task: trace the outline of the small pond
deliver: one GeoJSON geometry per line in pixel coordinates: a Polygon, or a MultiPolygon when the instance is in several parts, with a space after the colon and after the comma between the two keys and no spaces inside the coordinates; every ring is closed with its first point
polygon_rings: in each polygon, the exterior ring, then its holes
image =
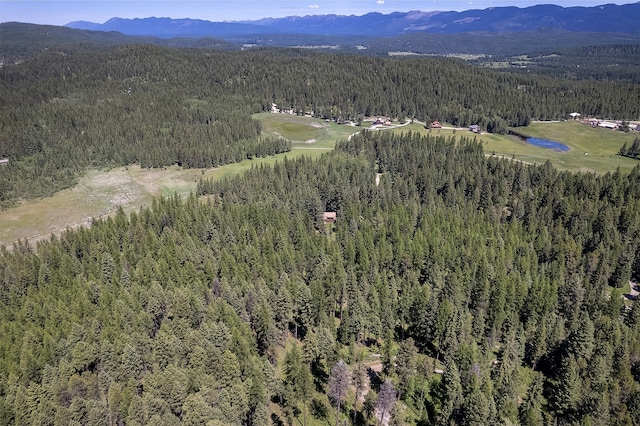
{"type": "Polygon", "coordinates": [[[531,137],[526,138],[526,143],[543,148],[551,149],[562,152],[569,151],[569,147],[562,143],[554,141],[531,137]]]}

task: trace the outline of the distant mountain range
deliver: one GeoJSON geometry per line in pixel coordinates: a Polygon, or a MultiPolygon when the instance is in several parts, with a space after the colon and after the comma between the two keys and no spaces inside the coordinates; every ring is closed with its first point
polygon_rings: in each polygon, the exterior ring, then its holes
{"type": "Polygon", "coordinates": [[[457,12],[397,12],[389,14],[371,13],[362,16],[316,15],[300,17],[268,18],[255,21],[235,22],[215,22],[194,19],[146,18],[127,19],[113,18],[102,24],[83,21],[70,22],[66,27],[77,29],[100,31],[116,31],[126,35],[151,36],[166,38],[177,37],[218,37],[248,35],[292,34],[391,37],[414,32],[423,32],[441,34],[451,34],[467,32],[521,32],[552,28],[575,32],[599,32],[640,34],[640,1],[632,4],[620,5],[609,4],[593,7],[563,7],[552,5],[541,5],[524,8],[512,7],[503,7],[457,12]]]}

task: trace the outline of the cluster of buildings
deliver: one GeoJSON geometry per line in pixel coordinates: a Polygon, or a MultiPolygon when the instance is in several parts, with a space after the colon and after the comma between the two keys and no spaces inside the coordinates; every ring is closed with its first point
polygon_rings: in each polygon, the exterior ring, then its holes
{"type": "MultiPolygon", "coordinates": [[[[592,119],[588,121],[590,126],[596,128],[602,128],[618,130],[622,127],[622,122],[616,122],[592,119]]],[[[629,129],[631,130],[640,131],[640,124],[629,124],[629,129]]]]}
{"type": "MultiPolygon", "coordinates": [[[[623,123],[622,121],[610,121],[592,118],[585,120],[581,120],[582,122],[587,123],[594,128],[602,128],[609,129],[618,130],[622,127],[623,123]]],[[[640,131],[640,124],[629,124],[629,129],[632,130],[640,131]]],[[[580,118],[581,114],[575,112],[568,115],[574,120],[578,120],[580,118]]]]}
{"type": "Polygon", "coordinates": [[[613,122],[594,119],[590,119],[588,124],[592,127],[597,128],[597,127],[602,128],[613,129],[617,130],[619,127],[618,123],[613,122]]]}
{"type": "Polygon", "coordinates": [[[392,124],[391,120],[387,118],[379,117],[373,123],[373,125],[382,125],[389,126],[392,124]]]}
{"type": "MultiPolygon", "coordinates": [[[[479,125],[477,124],[472,124],[474,125],[470,125],[468,130],[474,133],[481,133],[481,129],[479,125]]],[[[441,122],[437,121],[433,121],[431,124],[431,128],[435,129],[439,129],[443,128],[441,122]]]]}

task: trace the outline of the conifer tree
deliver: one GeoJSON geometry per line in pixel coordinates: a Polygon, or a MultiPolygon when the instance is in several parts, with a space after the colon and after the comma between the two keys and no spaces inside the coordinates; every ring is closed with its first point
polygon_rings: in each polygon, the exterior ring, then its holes
{"type": "Polygon", "coordinates": [[[376,404],[376,412],[379,417],[380,424],[386,424],[385,420],[386,416],[390,416],[396,403],[397,399],[397,392],[391,381],[388,378],[381,386],[380,391],[378,394],[376,404]]]}
{"type": "Polygon", "coordinates": [[[353,420],[353,424],[356,424],[357,412],[359,399],[367,385],[368,381],[367,372],[367,368],[364,363],[359,362],[353,370],[352,375],[352,382],[355,389],[354,415],[353,420]]]}
{"type": "Polygon", "coordinates": [[[346,399],[349,383],[350,385],[350,377],[347,365],[340,359],[331,370],[328,380],[328,395],[330,399],[336,407],[336,426],[339,426],[339,417],[341,404],[346,399]]]}

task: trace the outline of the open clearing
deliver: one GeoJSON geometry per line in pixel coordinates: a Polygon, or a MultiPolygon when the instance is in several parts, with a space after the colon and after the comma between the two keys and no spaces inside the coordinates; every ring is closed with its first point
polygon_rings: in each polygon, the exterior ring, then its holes
{"type": "Polygon", "coordinates": [[[187,194],[194,189],[197,181],[202,174],[202,170],[188,169],[184,170],[175,165],[164,169],[141,169],[138,165],[122,167],[107,171],[101,170],[91,170],[82,177],[77,185],[72,188],[58,192],[51,197],[25,201],[13,208],[0,212],[0,244],[10,244],[18,239],[26,238],[32,242],[48,237],[53,233],[58,233],[63,230],[89,224],[92,217],[101,217],[115,213],[120,206],[127,212],[138,209],[150,203],[153,197],[176,193],[187,194]]]}
{"type": "MultiPolygon", "coordinates": [[[[32,243],[69,228],[89,225],[92,218],[103,217],[114,213],[121,206],[126,213],[137,210],[149,204],[154,196],[185,195],[195,189],[198,180],[203,177],[218,179],[243,173],[250,168],[261,164],[270,165],[285,158],[303,156],[315,158],[334,148],[336,141],[345,139],[362,128],[317,119],[286,114],[261,113],[253,116],[262,122],[264,135],[282,137],[292,141],[292,151],[267,158],[255,158],[213,169],[182,169],[176,166],[159,169],[142,169],[136,165],[108,170],[91,170],[84,175],[75,187],[57,193],[52,197],[25,201],[13,208],[0,212],[0,245],[11,245],[15,240],[27,238],[32,243]]],[[[425,129],[422,124],[415,123],[387,129],[396,132],[417,132],[422,134],[464,136],[475,138],[482,143],[485,153],[511,158],[529,163],[542,163],[549,159],[558,169],[602,173],[620,168],[622,172],[628,172],[640,162],[615,155],[626,141],[629,146],[638,134],[593,128],[576,122],[536,123],[518,130],[532,136],[559,141],[570,147],[570,151],[562,153],[526,144],[516,137],[490,134],[477,135],[466,130],[438,129],[425,129]]]]}
{"type": "Polygon", "coordinates": [[[357,132],[360,128],[347,125],[340,125],[335,123],[314,118],[287,114],[260,113],[252,117],[262,122],[262,131],[264,135],[284,137],[292,142],[292,150],[299,150],[315,148],[328,150],[333,149],[337,140],[344,140],[351,134],[357,132]]]}

